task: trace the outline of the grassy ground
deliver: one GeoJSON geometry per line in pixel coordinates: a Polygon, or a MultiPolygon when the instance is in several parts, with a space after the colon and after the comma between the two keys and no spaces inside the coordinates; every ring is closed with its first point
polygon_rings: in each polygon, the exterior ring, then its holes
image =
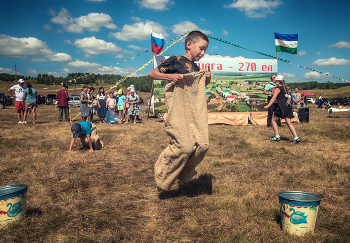
{"type": "MultiPolygon", "coordinates": [[[[350,162],[349,138],[350,134],[349,113],[336,113],[334,118],[329,118],[326,111],[317,110],[315,105],[310,105],[310,122],[295,125],[302,142],[296,145],[291,145],[292,137],[286,125],[280,130],[282,141],[275,143],[268,141],[273,134],[272,129],[261,126],[209,126],[210,136],[210,148],[203,162],[197,167],[198,175],[188,183],[176,183],[169,193],[158,195],[155,188],[153,169],[155,161],[168,143],[163,124],[158,118],[147,119],[145,113],[140,114],[143,121],[135,125],[96,125],[101,139],[106,149],[92,153],[80,148],[81,144],[77,141],[71,153],[66,153],[71,138],[70,123],[57,123],[58,111],[52,106],[40,106],[37,111],[37,124],[17,125],[13,106],[0,110],[0,186],[15,184],[28,184],[27,201],[27,216],[21,221],[7,226],[0,231],[0,242],[350,242],[350,162]],[[281,230],[277,191],[297,190],[315,193],[323,198],[316,224],[315,234],[302,237],[288,235],[281,230]]],[[[75,107],[71,114],[77,114],[79,110],[75,107]]]]}

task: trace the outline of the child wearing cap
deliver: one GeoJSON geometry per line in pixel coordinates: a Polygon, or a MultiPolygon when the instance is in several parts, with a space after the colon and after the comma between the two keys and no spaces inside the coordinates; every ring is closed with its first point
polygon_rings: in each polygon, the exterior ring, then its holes
{"type": "Polygon", "coordinates": [[[18,84],[11,87],[8,91],[14,98],[15,96],[15,108],[17,111],[17,116],[19,125],[20,124],[22,123],[21,118],[21,111],[24,115],[25,109],[25,102],[23,102],[23,97],[24,91],[26,88],[24,85],[24,81],[23,79],[19,79],[18,82],[18,84]]]}
{"type": "Polygon", "coordinates": [[[70,147],[68,151],[65,152],[69,152],[71,151],[74,144],[76,138],[80,137],[83,146],[89,148],[89,152],[94,152],[94,148],[96,150],[101,149],[103,148],[103,144],[100,140],[98,135],[97,134],[96,126],[90,122],[86,121],[82,121],[84,122],[77,123],[73,125],[72,124],[71,130],[73,134],[73,137],[70,143],[70,147]]]}

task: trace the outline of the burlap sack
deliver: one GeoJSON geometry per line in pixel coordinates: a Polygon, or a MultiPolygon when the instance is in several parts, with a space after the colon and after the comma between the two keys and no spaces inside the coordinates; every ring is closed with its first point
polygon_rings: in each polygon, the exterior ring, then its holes
{"type": "Polygon", "coordinates": [[[196,166],[202,161],[209,147],[208,122],[205,82],[206,80],[205,71],[184,74],[183,81],[178,84],[171,82],[166,85],[164,91],[168,113],[165,121],[166,131],[169,137],[169,145],[161,154],[155,165],[155,179],[158,187],[168,190],[177,178],[183,181],[189,181],[194,175],[196,166]]]}
{"type": "MultiPolygon", "coordinates": [[[[93,123],[92,126],[91,130],[92,130],[91,134],[91,138],[92,146],[94,150],[99,150],[104,148],[103,143],[104,142],[100,141],[99,136],[98,136],[96,127],[93,123]]],[[[81,142],[83,146],[83,147],[91,149],[90,148],[89,143],[87,137],[85,136],[80,136],[81,142]]]]}

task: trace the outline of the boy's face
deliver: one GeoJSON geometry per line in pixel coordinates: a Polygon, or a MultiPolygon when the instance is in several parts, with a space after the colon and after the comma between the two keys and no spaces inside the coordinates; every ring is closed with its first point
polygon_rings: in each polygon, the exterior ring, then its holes
{"type": "Polygon", "coordinates": [[[208,42],[202,39],[199,39],[199,41],[195,43],[188,41],[187,46],[188,51],[190,55],[189,56],[191,61],[198,61],[204,56],[206,49],[207,51],[208,46],[208,42]]]}

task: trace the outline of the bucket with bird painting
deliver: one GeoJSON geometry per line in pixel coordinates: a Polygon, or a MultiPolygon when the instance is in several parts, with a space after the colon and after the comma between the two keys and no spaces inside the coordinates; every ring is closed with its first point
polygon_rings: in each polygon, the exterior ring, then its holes
{"type": "Polygon", "coordinates": [[[319,210],[319,206],[322,199],[320,196],[311,193],[299,191],[286,191],[282,192],[278,192],[279,199],[280,205],[282,230],[295,235],[303,235],[314,232],[317,215],[319,210]]]}
{"type": "Polygon", "coordinates": [[[12,185],[0,187],[0,226],[4,226],[11,222],[15,222],[21,220],[26,213],[26,193],[29,186],[22,184],[18,184],[16,185],[12,185]]]}

